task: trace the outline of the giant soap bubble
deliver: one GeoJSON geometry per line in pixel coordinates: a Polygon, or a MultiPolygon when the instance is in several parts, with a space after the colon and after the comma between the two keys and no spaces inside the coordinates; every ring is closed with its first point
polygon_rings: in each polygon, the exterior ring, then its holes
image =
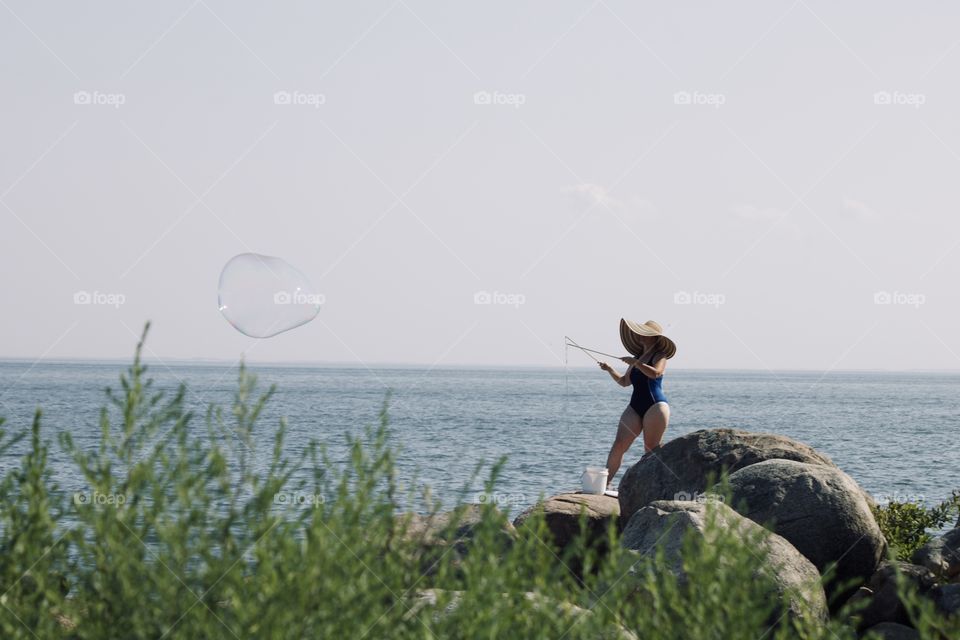
{"type": "Polygon", "coordinates": [[[270,337],[305,324],[316,317],[325,297],[316,293],[306,276],[281,258],[253,253],[242,253],[227,262],[220,275],[218,291],[220,312],[237,330],[251,337],[262,338],[270,337]]]}

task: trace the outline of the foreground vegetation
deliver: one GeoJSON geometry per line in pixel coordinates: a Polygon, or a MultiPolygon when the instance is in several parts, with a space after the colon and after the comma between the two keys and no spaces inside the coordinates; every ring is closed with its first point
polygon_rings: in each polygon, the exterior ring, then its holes
{"type": "MultiPolygon", "coordinates": [[[[616,529],[610,529],[605,552],[581,542],[556,555],[541,518],[506,537],[507,519],[490,503],[480,505],[480,517],[465,543],[431,545],[406,534],[406,518],[397,516],[415,497],[397,482],[385,406],[379,424],[350,439],[349,464],[332,465],[319,444],[307,447],[297,459],[285,458],[283,422],[266,438],[257,429],[258,418],[273,390],[258,395],[254,377],[242,367],[235,401],[228,411],[212,408],[200,418],[186,409],[184,387],[169,396],[155,390],[140,357],[142,341],[118,391],[110,393],[100,418],[101,442],[95,450],[80,449],[66,432],[59,441],[88,487],[81,494],[65,493],[52,484],[39,412],[28,433],[12,433],[0,424],[0,453],[7,455],[16,442],[29,437],[28,451],[0,484],[0,638],[565,638],[667,638],[674,639],[759,638],[844,639],[856,637],[843,612],[829,624],[800,617],[769,626],[777,611],[753,578],[756,562],[751,542],[717,528],[707,545],[690,536],[684,540],[684,581],[665,569],[661,556],[644,562],[619,546],[616,529]],[[259,463],[251,453],[266,440],[272,446],[268,464],[259,463]]],[[[924,639],[947,633],[925,603],[910,598],[911,610],[924,639]]],[[[439,540],[460,538],[455,517],[439,540]]],[[[486,491],[495,492],[499,465],[492,466],[486,491]]]]}

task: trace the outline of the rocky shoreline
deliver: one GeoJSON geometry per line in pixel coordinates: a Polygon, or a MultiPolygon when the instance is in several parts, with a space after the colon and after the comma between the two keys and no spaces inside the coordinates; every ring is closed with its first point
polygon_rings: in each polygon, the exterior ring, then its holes
{"type": "MultiPolygon", "coordinates": [[[[616,497],[570,492],[549,497],[504,524],[505,544],[536,515],[542,515],[557,555],[578,542],[603,553],[611,526],[618,528],[620,545],[639,561],[662,547],[666,569],[683,579],[682,536],[707,536],[707,520],[744,539],[755,540],[755,576],[770,596],[782,604],[780,618],[809,614],[822,621],[838,615],[849,616],[850,604],[857,612],[846,620],[862,635],[869,632],[891,640],[918,638],[896,585],[900,575],[917,595],[932,601],[940,615],[956,616],[960,608],[960,527],[934,539],[918,550],[909,563],[893,559],[873,512],[875,500],[825,455],[800,442],[783,436],[730,429],[704,429],[675,439],[644,456],[624,473],[616,497]],[[711,492],[722,472],[728,474],[724,488],[728,498],[711,492]],[[577,540],[583,530],[587,540],[577,540]]],[[[465,553],[471,525],[479,517],[476,508],[460,514],[463,519],[455,543],[465,553]]],[[[448,520],[430,522],[416,518],[408,530],[423,536],[448,520]]]]}

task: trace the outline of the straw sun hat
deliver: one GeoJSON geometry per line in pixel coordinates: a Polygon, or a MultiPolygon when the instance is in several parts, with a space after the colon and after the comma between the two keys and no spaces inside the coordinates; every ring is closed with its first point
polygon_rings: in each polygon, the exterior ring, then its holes
{"type": "Polygon", "coordinates": [[[676,352],[676,345],[672,340],[663,335],[662,327],[657,322],[650,320],[641,324],[621,317],[620,326],[620,334],[623,345],[632,355],[639,357],[644,351],[643,345],[639,339],[640,336],[659,336],[659,346],[667,359],[672,358],[676,352]]]}

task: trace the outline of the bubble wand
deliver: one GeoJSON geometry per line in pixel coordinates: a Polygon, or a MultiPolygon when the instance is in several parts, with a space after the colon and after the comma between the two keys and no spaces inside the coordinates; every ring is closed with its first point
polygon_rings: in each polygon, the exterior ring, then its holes
{"type": "Polygon", "coordinates": [[[611,354],[583,347],[578,344],[568,336],[564,336],[569,346],[573,346],[581,350],[599,364],[601,362],[591,354],[593,353],[617,359],[618,360],[622,360],[622,356],[618,356],[611,354]]]}

